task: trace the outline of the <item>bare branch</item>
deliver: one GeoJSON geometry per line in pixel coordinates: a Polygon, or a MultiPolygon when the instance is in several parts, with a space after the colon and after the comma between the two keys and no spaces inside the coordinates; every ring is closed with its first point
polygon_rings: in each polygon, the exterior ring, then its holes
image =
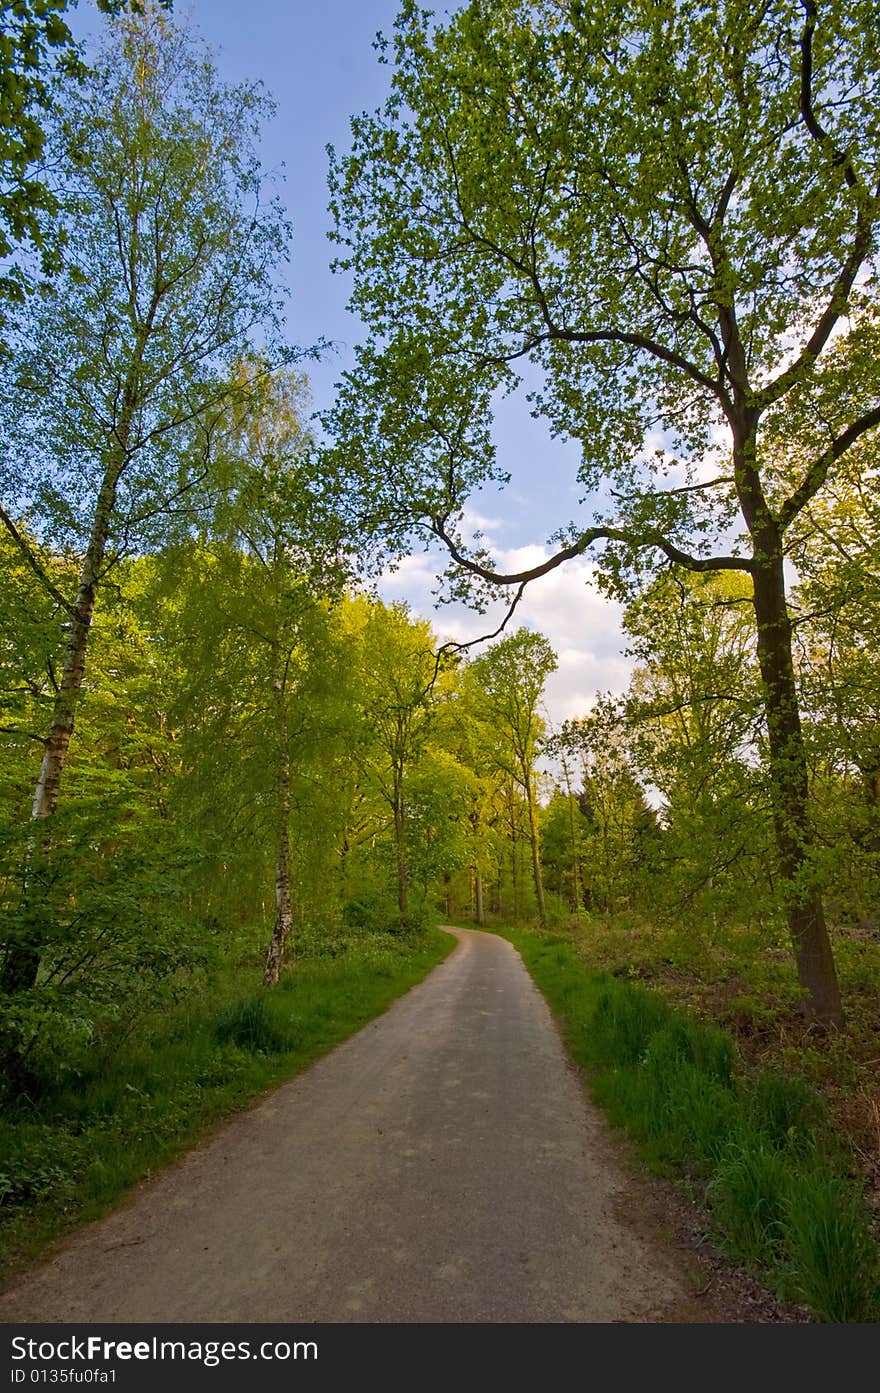
{"type": "Polygon", "coordinates": [[[724,556],[703,558],[690,555],[658,533],[645,532],[638,534],[622,529],[596,527],[588,529],[570,545],[561,549],[539,565],[520,572],[506,574],[495,571],[466,556],[446,529],[444,519],[433,518],[429,529],[446,547],[456,564],[489,583],[502,586],[517,585],[523,586],[553,571],[565,562],[582,555],[594,542],[602,540],[619,542],[634,550],[653,548],[659,549],[671,560],[689,570],[700,572],[724,570],[754,571],[754,562],[746,557],[724,556]]]}
{"type": "Polygon", "coordinates": [[[492,640],[503,632],[518,606],[524,594],[526,582],[523,582],[519,587],[500,624],[493,632],[464,642],[448,641],[440,646],[436,653],[434,673],[426,691],[431,690],[436,682],[443,656],[446,652],[457,651],[464,651],[478,644],[492,640]]]}

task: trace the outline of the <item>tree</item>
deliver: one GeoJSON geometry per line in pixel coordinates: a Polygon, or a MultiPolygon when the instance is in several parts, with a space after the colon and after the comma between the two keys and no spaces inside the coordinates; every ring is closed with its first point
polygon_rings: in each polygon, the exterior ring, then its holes
{"type": "MultiPolygon", "coordinates": [[[[57,99],[53,89],[58,79],[83,80],[87,71],[64,16],[77,0],[1,0],[0,9],[3,37],[0,47],[0,259],[7,260],[23,247],[41,253],[43,271],[53,270],[59,249],[52,235],[58,231],[54,221],[59,209],[58,198],[42,167],[46,143],[46,128],[57,99]]],[[[4,301],[20,302],[29,284],[20,263],[9,262],[0,279],[0,326],[4,317],[4,301]]],[[[97,0],[97,7],[110,15],[124,9],[126,0],[97,0]]],[[[163,8],[170,8],[170,0],[159,0],[163,8]]],[[[133,10],[142,8],[134,1],[133,10]]]]}
{"type": "Polygon", "coordinates": [[[628,651],[639,660],[619,715],[639,776],[656,788],[665,802],[664,864],[675,910],[711,908],[712,919],[722,905],[747,920],[767,890],[766,867],[772,864],[772,836],[766,822],[767,790],[760,763],[763,738],[760,685],[747,579],[737,573],[697,575],[676,569],[662,572],[625,612],[624,625],[633,642],[628,651]]]}
{"type": "Polygon", "coordinates": [[[482,928],[486,918],[485,889],[486,878],[497,852],[497,836],[494,831],[499,793],[499,771],[494,759],[493,741],[488,738],[484,704],[479,684],[468,680],[464,668],[451,691],[442,713],[440,740],[453,755],[462,771],[467,798],[466,828],[472,893],[469,897],[475,921],[482,928]]]}
{"type": "MultiPolygon", "coordinates": [[[[273,201],[261,202],[253,141],[267,102],[254,87],[225,88],[195,43],[152,10],[141,19],[120,19],[90,81],[72,97],[57,137],[66,180],[67,242],[64,267],[50,296],[29,302],[17,327],[4,388],[0,520],[63,617],[68,638],[33,800],[32,816],[38,822],[54,815],[73,728],[97,595],[113,567],[130,549],[155,543],[209,474],[212,435],[237,387],[229,369],[258,324],[271,336],[279,312],[272,271],[285,252],[285,226],[273,201]],[[73,598],[51,578],[44,555],[48,544],[79,557],[79,575],[73,598]],[[26,509],[41,546],[32,545],[19,518],[26,509]]],[[[3,980],[9,990],[29,986],[35,978],[40,954],[36,942],[7,951],[3,980]]]]}
{"type": "Polygon", "coordinates": [[[415,531],[443,543],[460,575],[515,590],[596,545],[610,579],[648,568],[658,553],[695,572],[734,570],[749,577],[767,730],[777,852],[798,976],[814,1019],[832,1026],[843,1022],[836,973],[812,862],[813,843],[784,564],[791,528],[855,444],[880,425],[874,271],[880,199],[880,130],[877,123],[878,30],[869,0],[710,0],[698,8],[678,0],[606,0],[589,8],[574,0],[474,0],[442,24],[404,0],[393,41],[381,46],[395,58],[391,95],[383,111],[353,120],[353,152],[334,164],[331,186],[343,267],[354,273],[353,304],[371,333],[329,419],[359,503],[387,548],[405,547],[415,531]],[[548,429],[581,445],[580,483],[600,508],[594,523],[561,519],[554,552],[537,567],[504,574],[462,534],[463,505],[474,487],[499,474],[489,432],[494,395],[524,378],[548,429]]]}
{"type": "Polygon", "coordinates": [[[606,912],[633,907],[645,837],[656,830],[655,815],[648,805],[642,788],[630,767],[629,752],[614,719],[613,708],[601,701],[591,716],[564,724],[557,741],[559,750],[579,762],[581,777],[579,810],[587,825],[583,843],[584,876],[588,903],[606,912]]]}
{"type": "Polygon", "coordinates": [[[222,628],[240,639],[240,652],[255,665],[264,685],[263,703],[271,708],[270,732],[266,744],[272,755],[276,793],[274,826],[275,864],[275,918],[264,971],[265,985],[277,984],[292,926],[290,846],[292,760],[322,721],[315,708],[315,688],[336,676],[328,633],[328,604],[341,593],[344,575],[334,549],[327,509],[320,510],[303,464],[311,443],[304,419],[308,395],[304,376],[291,371],[270,377],[267,363],[258,359],[241,369],[243,403],[218,437],[219,465],[215,472],[223,490],[213,518],[214,531],[232,545],[218,557],[226,582],[220,610],[222,628]]]}
{"type": "Polygon", "coordinates": [[[411,766],[423,750],[429,733],[436,666],[432,636],[427,622],[411,620],[404,606],[370,606],[359,636],[358,673],[355,698],[363,732],[369,736],[360,746],[364,773],[390,809],[393,829],[397,903],[401,926],[409,922],[411,873],[409,839],[411,817],[408,802],[408,777],[411,766]]]}
{"type": "Polygon", "coordinates": [[[540,749],[544,726],[539,710],[547,678],[557,667],[556,655],[543,635],[522,628],[499,640],[470,664],[469,677],[480,693],[493,761],[521,790],[526,802],[533,879],[538,917],[541,924],[546,924],[546,908],[542,876],[536,806],[536,760],[540,749]]]}
{"type": "Polygon", "coordinates": [[[807,724],[817,822],[824,842],[834,848],[839,863],[834,878],[842,871],[850,887],[834,886],[847,914],[853,907],[865,926],[876,925],[880,899],[880,671],[875,638],[880,620],[880,507],[877,500],[877,451],[854,449],[841,476],[812,505],[801,521],[794,558],[799,580],[795,595],[800,613],[798,632],[798,673],[807,724]]]}

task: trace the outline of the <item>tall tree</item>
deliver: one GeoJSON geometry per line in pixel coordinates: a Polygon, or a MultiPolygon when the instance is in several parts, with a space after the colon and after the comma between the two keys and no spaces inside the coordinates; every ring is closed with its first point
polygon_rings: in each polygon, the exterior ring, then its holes
{"type": "MultiPolygon", "coordinates": [[[[149,545],[193,494],[208,473],[212,433],[236,387],[228,368],[258,324],[271,334],[280,312],[272,272],[285,253],[286,229],[275,202],[259,198],[259,166],[252,146],[267,102],[254,87],[224,87],[197,44],[152,9],[144,17],[119,19],[89,82],[72,96],[56,135],[65,184],[67,243],[64,267],[50,295],[29,302],[17,326],[3,393],[0,520],[64,618],[68,641],[33,798],[33,819],[48,819],[55,811],[83,679],[96,597],[117,560],[137,545],[149,545]],[[18,521],[26,510],[43,546],[69,549],[80,557],[79,581],[72,596],[54,582],[41,552],[18,521]]],[[[38,970],[37,942],[9,946],[3,980],[10,989],[29,986],[38,970]]]]}
{"type": "Polygon", "coordinates": [[[880,201],[880,41],[872,0],[709,0],[698,8],[679,0],[473,0],[443,23],[404,0],[393,41],[383,45],[395,63],[390,100],[381,112],[353,120],[353,152],[333,166],[332,189],[343,267],[354,272],[353,304],[371,331],[331,420],[360,502],[388,547],[405,546],[419,529],[446,545],[456,567],[490,586],[520,587],[598,544],[607,570],[645,568],[658,553],[694,571],[738,570],[750,580],[766,721],[778,856],[799,978],[815,1020],[838,1026],[843,1014],[822,904],[811,868],[813,841],[784,566],[790,528],[853,446],[880,424],[874,270],[880,201]],[[499,473],[488,432],[494,395],[524,375],[550,431],[581,444],[581,490],[596,497],[597,521],[561,519],[556,548],[543,563],[516,573],[502,573],[462,534],[463,505],[474,486],[499,473]]]}
{"type": "Polygon", "coordinates": [[[390,810],[393,833],[398,912],[402,926],[409,921],[411,872],[408,778],[413,764],[424,748],[430,728],[436,669],[433,637],[427,622],[411,620],[404,606],[370,606],[359,636],[358,671],[356,698],[362,728],[371,735],[361,748],[365,772],[390,810]]]}
{"type": "Polygon", "coordinates": [[[698,913],[723,907],[747,921],[769,893],[767,868],[772,865],[772,834],[765,811],[769,800],[760,752],[765,737],[761,715],[761,695],[747,577],[735,574],[697,575],[676,569],[662,572],[625,612],[624,625],[633,642],[629,651],[639,662],[618,715],[640,777],[657,789],[664,800],[665,861],[671,898],[679,914],[688,906],[698,913]]]}
{"type": "Polygon", "coordinates": [[[263,975],[267,986],[278,982],[292,925],[290,824],[291,820],[291,765],[296,753],[303,759],[302,745],[320,719],[308,698],[322,679],[332,679],[334,650],[328,640],[327,603],[341,594],[344,572],[334,547],[332,514],[316,497],[304,465],[312,442],[304,421],[308,398],[306,379],[294,371],[269,376],[267,363],[257,359],[242,368],[242,401],[225,430],[218,432],[217,449],[221,457],[214,472],[223,489],[214,516],[214,531],[230,541],[234,550],[222,557],[227,579],[223,625],[242,638],[245,651],[262,650],[266,689],[271,685],[271,733],[268,744],[272,754],[276,799],[274,826],[275,866],[275,918],[263,975]]]}
{"type": "Polygon", "coordinates": [[[495,763],[522,791],[527,811],[533,882],[539,923],[546,923],[546,907],[541,867],[537,812],[536,765],[544,728],[540,707],[547,679],[557,666],[556,655],[543,635],[522,628],[513,634],[500,639],[470,664],[469,677],[477,685],[484,703],[483,716],[489,731],[490,746],[495,763]]]}

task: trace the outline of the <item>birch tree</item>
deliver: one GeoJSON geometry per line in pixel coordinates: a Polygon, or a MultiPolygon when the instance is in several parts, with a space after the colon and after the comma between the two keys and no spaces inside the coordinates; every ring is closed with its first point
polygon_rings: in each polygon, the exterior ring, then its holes
{"type": "Polygon", "coordinates": [[[358,672],[355,697],[361,722],[370,739],[363,743],[364,772],[389,809],[393,832],[397,906],[402,927],[409,923],[412,870],[410,854],[410,814],[407,782],[413,765],[423,750],[430,730],[435,671],[434,639],[426,622],[411,619],[404,606],[371,606],[359,637],[358,672]]]}
{"type": "Polygon", "coordinates": [[[327,604],[341,594],[345,570],[335,551],[332,509],[317,498],[305,465],[312,442],[305,423],[309,393],[304,375],[291,371],[269,377],[266,363],[257,358],[241,368],[242,402],[218,441],[223,457],[215,472],[222,487],[221,500],[213,515],[214,531],[231,541],[234,551],[226,556],[225,628],[240,636],[245,652],[262,654],[255,667],[265,680],[264,702],[271,712],[268,751],[274,779],[275,917],[264,969],[265,985],[278,982],[292,928],[290,825],[292,762],[297,757],[304,762],[304,743],[314,743],[323,719],[315,704],[316,687],[334,685],[339,651],[329,641],[327,604]]]}
{"type": "MultiPolygon", "coordinates": [[[[30,302],[18,323],[3,387],[0,521],[56,606],[66,632],[66,647],[31,807],[35,823],[55,813],[86,666],[89,634],[98,593],[120,556],[155,542],[192,499],[209,472],[212,432],[234,389],[228,369],[258,325],[271,336],[280,311],[272,274],[285,253],[286,228],[275,203],[262,197],[254,141],[268,104],[257,88],[224,86],[197,44],[151,8],[144,16],[118,20],[87,84],[72,94],[54,138],[62,171],[67,244],[64,266],[50,292],[30,302]],[[44,557],[51,546],[79,557],[79,580],[72,594],[56,584],[44,557]],[[30,541],[23,516],[41,545],[30,541]]],[[[2,982],[10,991],[32,985],[40,963],[37,931],[32,942],[8,945],[2,982]]]]}
{"type": "MultiPolygon", "coordinates": [[[[5,262],[0,279],[0,327],[5,322],[5,301],[19,304],[35,282],[26,263],[35,259],[45,273],[56,267],[61,229],[56,222],[60,202],[45,169],[47,130],[57,106],[57,89],[61,84],[84,79],[88,70],[65,17],[75,0],[2,0],[0,7],[3,37],[0,47],[0,256],[5,262]]],[[[126,8],[126,0],[96,0],[97,8],[113,15],[126,8]]],[[[172,0],[158,0],[162,8],[170,9],[172,0]]],[[[131,0],[131,9],[140,10],[139,0],[131,0]]]]}

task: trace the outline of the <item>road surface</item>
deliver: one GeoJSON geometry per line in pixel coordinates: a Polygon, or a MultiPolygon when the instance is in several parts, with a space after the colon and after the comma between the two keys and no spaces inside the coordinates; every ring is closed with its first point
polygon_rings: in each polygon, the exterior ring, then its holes
{"type": "Polygon", "coordinates": [[[564,1051],[548,1009],[511,945],[496,936],[456,929],[459,946],[427,979],[347,1042],[228,1123],[174,1165],[137,1187],[122,1206],[68,1239],[49,1262],[18,1279],[0,1297],[0,1319],[7,1322],[290,1321],[568,1322],[681,1321],[692,1304],[681,1255],[641,1230],[637,1183],[622,1173],[606,1133],[564,1051]]]}

